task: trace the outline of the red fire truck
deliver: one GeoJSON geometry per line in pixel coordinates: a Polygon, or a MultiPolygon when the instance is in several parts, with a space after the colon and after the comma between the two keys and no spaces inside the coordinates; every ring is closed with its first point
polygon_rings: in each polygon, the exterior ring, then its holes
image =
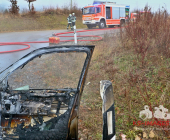
{"type": "Polygon", "coordinates": [[[82,18],[83,24],[87,25],[88,28],[90,28],[94,27],[99,26],[99,28],[103,28],[107,26],[112,27],[115,25],[121,26],[120,25],[125,23],[125,22],[129,21],[129,12],[130,6],[128,5],[117,4],[114,2],[109,2],[105,1],[105,2],[98,1],[94,1],[93,4],[93,5],[86,6],[82,8],[82,14],[83,14],[82,18]]]}
{"type": "Polygon", "coordinates": [[[149,11],[139,11],[136,13],[131,13],[130,16],[131,14],[130,19],[132,22],[135,22],[137,18],[139,15],[142,16],[145,14],[151,14],[151,12],[149,11]]]}

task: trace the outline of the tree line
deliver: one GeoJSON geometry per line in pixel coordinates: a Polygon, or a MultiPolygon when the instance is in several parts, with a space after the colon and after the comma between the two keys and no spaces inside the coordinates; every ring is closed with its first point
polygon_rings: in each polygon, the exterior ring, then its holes
{"type": "MultiPolygon", "coordinates": [[[[11,3],[9,10],[10,13],[18,15],[16,14],[19,14],[19,10],[20,10],[18,5],[17,4],[17,0],[9,0],[11,3]]],[[[28,2],[29,11],[32,12],[34,11],[34,7],[32,2],[33,2],[37,0],[26,0],[24,1],[28,2]],[[32,4],[32,5],[31,7],[31,2],[32,4]]]]}

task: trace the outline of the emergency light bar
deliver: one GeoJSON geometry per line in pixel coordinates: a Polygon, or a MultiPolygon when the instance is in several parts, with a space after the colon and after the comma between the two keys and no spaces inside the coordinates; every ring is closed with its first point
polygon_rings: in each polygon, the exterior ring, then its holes
{"type": "Polygon", "coordinates": [[[103,1],[95,1],[94,0],[93,5],[96,4],[100,4],[109,3],[116,4],[116,2],[103,1]]]}

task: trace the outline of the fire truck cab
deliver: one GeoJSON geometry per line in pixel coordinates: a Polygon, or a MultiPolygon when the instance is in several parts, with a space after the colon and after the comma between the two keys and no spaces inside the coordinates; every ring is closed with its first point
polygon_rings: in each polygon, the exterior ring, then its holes
{"type": "Polygon", "coordinates": [[[87,25],[88,28],[90,28],[94,27],[99,26],[99,28],[103,28],[107,26],[112,27],[115,25],[117,25],[119,26],[129,21],[129,12],[130,6],[128,5],[116,4],[116,2],[107,2],[95,1],[94,0],[93,5],[86,6],[82,8],[82,15],[83,13],[82,20],[83,24],[87,25]]]}

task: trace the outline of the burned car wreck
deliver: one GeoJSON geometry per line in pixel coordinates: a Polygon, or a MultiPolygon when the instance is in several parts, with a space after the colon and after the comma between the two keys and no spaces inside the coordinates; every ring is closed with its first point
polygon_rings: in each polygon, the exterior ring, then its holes
{"type": "MultiPolygon", "coordinates": [[[[88,69],[94,48],[94,46],[77,46],[64,46],[46,47],[35,50],[23,57],[19,60],[0,73],[0,140],[72,140],[78,140],[78,118],[80,101],[83,90],[88,69]],[[60,71],[55,69],[60,68],[60,71]],[[36,80],[32,80],[33,77],[36,80]]],[[[105,123],[103,129],[104,134],[103,139],[111,139],[115,134],[115,129],[113,125],[114,121],[114,113],[113,111],[109,118],[107,116],[107,111],[114,109],[113,100],[110,106],[105,109],[103,113],[103,118],[105,123]],[[108,119],[111,121],[111,125],[107,125],[108,119]]],[[[105,88],[100,87],[104,89],[102,95],[105,101],[107,101],[104,95],[105,88]]]]}
{"type": "MultiPolygon", "coordinates": [[[[0,131],[1,129],[0,139],[9,140],[9,139],[30,140],[42,140],[48,139],[52,140],[73,139],[78,139],[77,129],[78,125],[77,121],[78,107],[80,102],[80,98],[82,93],[86,75],[90,61],[95,46],[58,46],[56,47],[47,47],[36,50],[28,54],[22,58],[2,72],[0,74],[0,102],[1,100],[0,109],[0,131]],[[66,53],[70,54],[71,53],[82,53],[86,54],[84,61],[82,69],[80,71],[77,87],[65,88],[58,88],[46,89],[48,88],[39,89],[29,88],[28,86],[24,86],[20,88],[12,89],[9,84],[8,79],[9,75],[13,73],[15,70],[20,69],[26,65],[34,59],[46,54],[55,54],[53,53],[61,54],[66,53]]],[[[74,61],[67,58],[69,62],[74,61]]]]}

